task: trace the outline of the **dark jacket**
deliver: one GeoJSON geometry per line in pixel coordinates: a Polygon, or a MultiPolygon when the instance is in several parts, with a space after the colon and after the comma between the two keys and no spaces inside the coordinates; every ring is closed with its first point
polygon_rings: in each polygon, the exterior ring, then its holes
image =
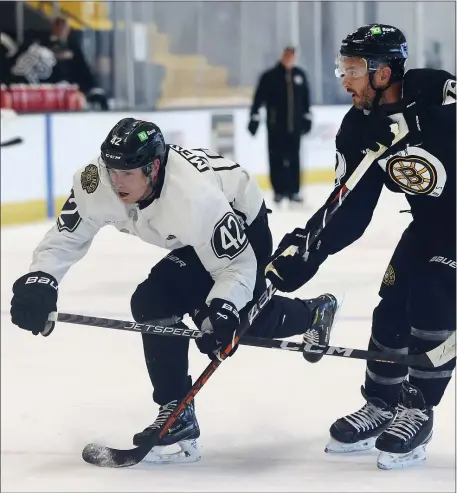
{"type": "MultiPolygon", "coordinates": [[[[52,36],[40,35],[38,34],[28,39],[22,44],[16,57],[16,60],[20,58],[22,54],[26,52],[33,43],[37,43],[47,48],[53,52],[56,62],[52,69],[51,76],[44,78],[40,76],[40,82],[47,83],[56,83],[64,81],[78,84],[82,92],[86,94],[96,86],[93,75],[85,58],[78,44],[70,38],[68,41],[60,41],[52,36]]],[[[11,82],[22,82],[20,75],[19,77],[13,78],[11,82]]]]}
{"type": "Polygon", "coordinates": [[[255,94],[253,103],[251,107],[251,120],[259,120],[258,113],[261,106],[265,104],[267,112],[267,127],[269,132],[288,133],[295,133],[302,134],[310,131],[311,121],[309,113],[310,101],[308,84],[305,72],[298,67],[294,67],[288,72],[280,62],[272,68],[266,71],[261,76],[255,94]]]}

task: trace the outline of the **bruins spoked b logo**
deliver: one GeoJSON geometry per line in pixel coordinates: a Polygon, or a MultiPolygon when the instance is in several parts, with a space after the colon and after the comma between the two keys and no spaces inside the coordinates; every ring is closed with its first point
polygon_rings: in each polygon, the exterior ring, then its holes
{"type": "Polygon", "coordinates": [[[396,156],[387,163],[388,174],[393,181],[404,190],[417,194],[428,194],[436,187],[437,179],[435,169],[427,160],[421,157],[412,155],[406,157],[400,156],[396,156]]]}
{"type": "Polygon", "coordinates": [[[388,286],[393,286],[395,283],[395,272],[392,266],[392,265],[389,264],[383,278],[383,280],[382,282],[388,286]]]}
{"type": "Polygon", "coordinates": [[[99,177],[98,170],[97,166],[91,164],[86,166],[84,170],[81,174],[81,188],[89,194],[94,193],[97,188],[99,184],[99,177]]]}

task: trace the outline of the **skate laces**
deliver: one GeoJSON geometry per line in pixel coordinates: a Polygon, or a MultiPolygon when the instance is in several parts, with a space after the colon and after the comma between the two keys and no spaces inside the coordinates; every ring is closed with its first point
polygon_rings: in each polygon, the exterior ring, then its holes
{"type": "Polygon", "coordinates": [[[308,329],[303,335],[303,341],[312,345],[319,344],[319,334],[318,330],[314,329],[308,329]]]}
{"type": "Polygon", "coordinates": [[[148,429],[157,429],[161,428],[175,409],[177,404],[177,400],[173,400],[165,405],[161,406],[159,412],[159,413],[154,423],[147,428],[148,429]]]}
{"type": "Polygon", "coordinates": [[[392,419],[393,415],[391,411],[381,409],[369,403],[363,406],[360,410],[343,418],[353,426],[358,431],[367,431],[375,428],[376,425],[382,425],[387,420],[392,419]]]}
{"type": "Polygon", "coordinates": [[[403,406],[399,407],[399,412],[397,418],[389,428],[384,432],[395,436],[405,441],[413,437],[415,433],[419,430],[424,422],[428,421],[429,417],[424,411],[416,408],[407,408],[403,406]]]}
{"type": "MultiPolygon", "coordinates": [[[[318,328],[311,328],[303,333],[303,342],[308,343],[314,345],[320,345],[320,338],[321,330],[318,328]]],[[[311,326],[315,326],[320,318],[322,319],[325,316],[328,309],[328,305],[326,304],[323,306],[316,306],[312,314],[312,321],[311,326]]],[[[334,303],[333,296],[326,294],[319,296],[319,298],[325,299],[326,303],[334,303]]],[[[317,327],[324,328],[321,324],[317,327]]],[[[334,321],[330,322],[333,323],[334,321]]]]}

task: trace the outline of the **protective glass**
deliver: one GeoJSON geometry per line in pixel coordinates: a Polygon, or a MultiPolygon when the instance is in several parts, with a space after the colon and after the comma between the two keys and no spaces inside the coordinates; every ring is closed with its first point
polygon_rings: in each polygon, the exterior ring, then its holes
{"type": "Polygon", "coordinates": [[[335,61],[335,76],[339,78],[347,77],[352,78],[357,78],[364,77],[368,71],[368,67],[367,60],[363,58],[359,57],[350,57],[341,55],[339,52],[335,61]]]}
{"type": "Polygon", "coordinates": [[[127,189],[132,190],[138,187],[139,184],[150,183],[151,181],[151,177],[152,165],[150,164],[134,169],[127,169],[123,170],[109,167],[100,155],[98,162],[100,180],[104,185],[117,187],[121,186],[127,189]]]}

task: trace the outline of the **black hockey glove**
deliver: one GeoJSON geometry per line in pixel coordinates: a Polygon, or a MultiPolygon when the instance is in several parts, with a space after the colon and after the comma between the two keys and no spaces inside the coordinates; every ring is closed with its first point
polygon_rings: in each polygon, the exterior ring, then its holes
{"type": "Polygon", "coordinates": [[[395,136],[390,127],[394,122],[379,112],[378,108],[369,114],[364,120],[364,125],[357,129],[357,133],[355,136],[354,143],[362,153],[369,150],[378,151],[380,148],[379,144],[388,147],[392,144],[395,136]]]}
{"type": "MultiPolygon", "coordinates": [[[[214,298],[205,312],[207,316],[203,321],[200,328],[203,333],[196,340],[197,346],[201,352],[208,355],[211,359],[215,359],[215,353],[229,344],[233,339],[240,322],[239,314],[235,306],[230,302],[222,299],[214,298]]],[[[232,351],[229,356],[233,355],[237,348],[237,345],[232,351]]]]}
{"type": "Polygon", "coordinates": [[[35,335],[41,333],[45,336],[49,335],[52,331],[54,327],[54,322],[47,323],[49,314],[57,310],[58,283],[52,275],[39,271],[26,274],[18,279],[13,286],[13,297],[11,301],[11,318],[13,323],[23,329],[30,331],[35,335]]]}
{"type": "Polygon", "coordinates": [[[310,116],[310,115],[307,114],[302,117],[301,134],[301,135],[305,135],[307,134],[311,131],[312,127],[312,120],[310,116]]]}
{"type": "Polygon", "coordinates": [[[296,228],[293,232],[285,235],[276,251],[273,255],[265,271],[265,275],[278,290],[284,292],[291,292],[296,290],[308,282],[317,272],[321,264],[326,260],[327,256],[322,254],[312,246],[306,258],[301,255],[297,249],[292,247],[301,247],[305,251],[307,233],[304,229],[296,228]]]}
{"type": "Polygon", "coordinates": [[[252,136],[256,136],[255,135],[258,129],[259,125],[260,122],[257,120],[251,118],[248,125],[248,130],[252,136]]]}

